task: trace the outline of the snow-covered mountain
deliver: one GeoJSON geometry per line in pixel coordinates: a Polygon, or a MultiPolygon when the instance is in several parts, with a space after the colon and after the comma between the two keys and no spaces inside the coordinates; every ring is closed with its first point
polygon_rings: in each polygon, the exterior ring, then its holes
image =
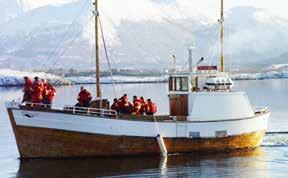
{"type": "MultiPolygon", "coordinates": [[[[12,0],[5,4],[3,0],[0,4],[10,10],[2,11],[2,6],[0,6],[0,11],[5,19],[1,19],[0,42],[0,68],[10,68],[26,70],[35,69],[50,69],[55,67],[83,69],[92,67],[94,62],[91,41],[93,42],[93,19],[91,13],[90,1],[77,1],[55,6],[44,6],[25,12],[21,11],[16,0],[12,0]]],[[[205,17],[186,17],[180,18],[162,17],[161,21],[147,19],[139,21],[123,20],[117,24],[103,12],[103,25],[106,31],[113,31],[113,35],[104,34],[108,36],[107,45],[113,67],[157,68],[168,67],[171,54],[176,54],[178,65],[185,65],[187,57],[187,48],[194,44],[193,54],[195,61],[203,56],[208,63],[218,64],[219,32],[217,21],[213,22],[205,17]]],[[[263,67],[279,63],[285,63],[288,43],[288,21],[268,14],[265,10],[251,7],[237,7],[226,12],[225,24],[226,38],[226,53],[227,65],[231,64],[234,68],[245,67],[263,67]]],[[[103,67],[106,67],[103,50],[102,48],[103,67]]]]}

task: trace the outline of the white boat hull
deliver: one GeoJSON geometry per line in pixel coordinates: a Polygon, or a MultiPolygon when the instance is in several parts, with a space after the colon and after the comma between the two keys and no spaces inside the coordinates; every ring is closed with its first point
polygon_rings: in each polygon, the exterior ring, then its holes
{"type": "Polygon", "coordinates": [[[50,111],[42,111],[30,109],[10,108],[8,106],[8,111],[16,138],[21,158],[50,157],[71,157],[94,156],[125,155],[154,154],[160,154],[160,149],[156,138],[160,134],[163,138],[168,153],[200,152],[229,151],[244,149],[252,149],[258,147],[261,143],[267,129],[267,123],[270,112],[268,112],[256,115],[250,118],[201,122],[164,120],[155,122],[152,120],[135,120],[99,117],[73,114],[50,111]]]}

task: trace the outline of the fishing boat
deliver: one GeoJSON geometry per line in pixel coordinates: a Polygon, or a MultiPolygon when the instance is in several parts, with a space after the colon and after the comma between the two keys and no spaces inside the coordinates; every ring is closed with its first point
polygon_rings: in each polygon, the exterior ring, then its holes
{"type": "Polygon", "coordinates": [[[101,92],[99,76],[99,42],[98,29],[99,23],[98,0],[94,1],[95,10],[96,54],[96,90],[97,98],[89,108],[77,107],[73,105],[60,107],[52,106],[52,108],[42,107],[31,107],[31,104],[20,103],[13,101],[6,104],[12,126],[21,158],[47,158],[113,156],[144,155],[200,152],[229,152],[254,149],[260,146],[264,137],[270,113],[267,107],[253,108],[245,92],[232,91],[233,82],[230,78],[229,74],[225,72],[224,57],[224,11],[223,0],[221,0],[221,17],[219,21],[221,29],[221,46],[220,69],[216,66],[192,66],[190,55],[189,68],[186,72],[171,72],[169,79],[169,115],[156,115],[152,116],[142,115],[128,115],[120,114],[113,110],[109,109],[109,102],[101,97],[101,92]]]}

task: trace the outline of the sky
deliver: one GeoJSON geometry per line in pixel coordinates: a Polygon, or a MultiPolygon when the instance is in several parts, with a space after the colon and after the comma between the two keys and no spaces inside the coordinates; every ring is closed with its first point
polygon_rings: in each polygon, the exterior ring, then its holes
{"type": "MultiPolygon", "coordinates": [[[[142,20],[148,16],[152,17],[156,16],[155,20],[160,20],[156,17],[160,15],[159,9],[171,13],[175,11],[175,7],[180,10],[187,16],[207,16],[211,18],[219,14],[218,11],[220,4],[220,0],[99,0],[101,7],[112,16],[121,19],[142,20]]],[[[225,0],[225,9],[227,10],[234,7],[241,6],[250,6],[267,10],[271,14],[285,18],[288,18],[288,11],[287,13],[288,1],[286,0],[225,0]]],[[[47,5],[59,5],[79,0],[17,0],[23,2],[25,10],[29,10],[35,8],[47,5]]],[[[88,0],[81,0],[86,1],[88,0]]]]}
{"type": "MultiPolygon", "coordinates": [[[[167,21],[167,18],[172,19],[170,18],[178,19],[193,18],[199,20],[199,22],[208,23],[216,23],[220,15],[220,0],[99,0],[100,10],[104,23],[104,28],[109,30],[108,35],[108,39],[117,41],[115,34],[115,26],[119,25],[123,21],[127,20],[135,22],[143,21],[147,20],[160,22],[167,21]]],[[[288,0],[224,0],[225,11],[228,11],[232,8],[243,6],[248,6],[265,10],[263,11],[259,10],[257,15],[260,20],[271,20],[271,17],[278,17],[288,19],[288,13],[287,9],[288,5],[288,0]]],[[[95,0],[17,0],[18,2],[22,1],[25,11],[48,5],[55,5],[57,6],[77,1],[91,2],[95,0]]],[[[91,24],[86,27],[88,32],[92,29],[91,24]]],[[[90,34],[93,34],[92,30],[90,34]]]]}

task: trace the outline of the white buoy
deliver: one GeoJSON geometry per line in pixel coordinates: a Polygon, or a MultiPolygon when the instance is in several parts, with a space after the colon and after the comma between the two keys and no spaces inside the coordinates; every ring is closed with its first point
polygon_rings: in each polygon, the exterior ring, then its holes
{"type": "Polygon", "coordinates": [[[157,140],[159,147],[161,151],[161,155],[164,157],[168,156],[167,155],[167,151],[163,138],[159,133],[157,136],[157,140]]]}

